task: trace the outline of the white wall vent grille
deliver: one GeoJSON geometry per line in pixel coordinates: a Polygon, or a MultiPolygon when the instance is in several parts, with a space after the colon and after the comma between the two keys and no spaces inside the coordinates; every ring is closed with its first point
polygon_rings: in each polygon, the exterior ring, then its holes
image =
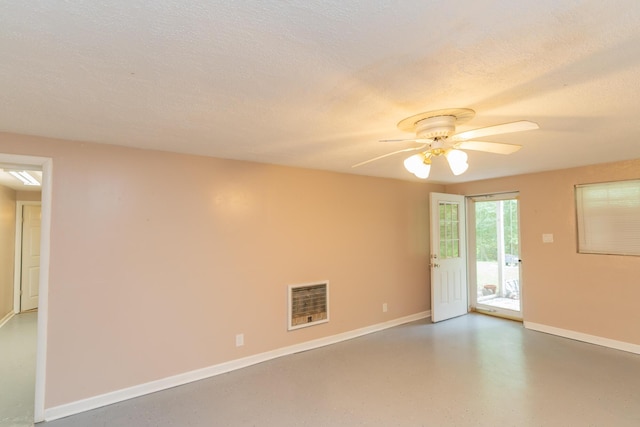
{"type": "Polygon", "coordinates": [[[300,285],[290,285],[288,293],[289,298],[288,317],[288,330],[292,330],[300,328],[327,322],[329,321],[329,281],[324,282],[300,285]]]}

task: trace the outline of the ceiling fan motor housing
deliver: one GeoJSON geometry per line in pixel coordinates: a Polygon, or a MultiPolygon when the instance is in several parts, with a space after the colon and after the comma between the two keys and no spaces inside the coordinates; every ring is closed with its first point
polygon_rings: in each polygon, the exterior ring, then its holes
{"type": "Polygon", "coordinates": [[[455,131],[456,117],[448,115],[449,116],[441,116],[431,117],[421,120],[415,124],[415,129],[417,137],[427,139],[442,138],[446,138],[454,134],[455,131]]]}
{"type": "Polygon", "coordinates": [[[403,131],[416,133],[417,138],[424,139],[443,139],[452,136],[455,132],[455,127],[473,118],[475,113],[472,109],[456,108],[454,109],[444,109],[431,111],[418,114],[401,120],[398,124],[398,128],[403,131]]]}

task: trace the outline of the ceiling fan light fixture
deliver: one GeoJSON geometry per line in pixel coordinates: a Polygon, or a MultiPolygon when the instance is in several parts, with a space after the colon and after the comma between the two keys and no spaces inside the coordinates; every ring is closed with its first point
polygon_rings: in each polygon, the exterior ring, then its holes
{"type": "Polygon", "coordinates": [[[453,149],[444,154],[447,160],[451,170],[454,175],[460,175],[466,171],[469,166],[467,162],[468,156],[466,152],[457,149],[453,149]]]}
{"type": "Polygon", "coordinates": [[[424,163],[425,158],[423,154],[422,153],[418,153],[409,157],[404,161],[404,165],[407,171],[413,173],[420,168],[420,165],[424,163]]]}
{"type": "Polygon", "coordinates": [[[419,178],[424,179],[428,178],[430,173],[431,163],[430,155],[423,153],[418,153],[404,160],[404,164],[405,168],[419,178]]]}
{"type": "Polygon", "coordinates": [[[414,172],[414,175],[418,178],[422,179],[426,179],[429,177],[431,165],[429,160],[429,163],[423,163],[419,169],[414,172]]]}

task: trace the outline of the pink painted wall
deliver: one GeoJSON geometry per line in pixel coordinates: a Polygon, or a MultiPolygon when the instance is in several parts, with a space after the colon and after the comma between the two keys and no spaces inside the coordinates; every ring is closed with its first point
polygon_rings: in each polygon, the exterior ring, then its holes
{"type": "Polygon", "coordinates": [[[640,257],[628,256],[577,254],[577,243],[574,186],[578,184],[640,178],[640,159],[628,161],[460,184],[446,186],[446,191],[457,194],[472,195],[511,191],[520,191],[520,202],[523,314],[526,321],[640,345],[640,311],[637,306],[640,299],[640,257]],[[554,243],[542,243],[542,233],[551,233],[554,237],[554,243]]]}
{"type": "Polygon", "coordinates": [[[14,276],[15,236],[16,191],[0,185],[0,320],[13,311],[14,285],[14,276]]]}
{"type": "Polygon", "coordinates": [[[244,162],[0,133],[0,153],[53,157],[53,187],[46,393],[44,405],[48,408],[219,363],[391,320],[430,309],[428,266],[428,192],[443,190],[443,186],[365,177],[244,162]],[[287,285],[330,280],[331,322],[287,333],[287,285]],[[234,347],[237,333],[245,333],[245,346],[234,347]],[[389,312],[382,313],[382,302],[388,303],[389,312]]]}

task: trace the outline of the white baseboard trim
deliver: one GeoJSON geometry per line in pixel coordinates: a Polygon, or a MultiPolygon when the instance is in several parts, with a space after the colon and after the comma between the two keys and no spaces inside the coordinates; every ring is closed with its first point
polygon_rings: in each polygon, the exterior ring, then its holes
{"type": "Polygon", "coordinates": [[[66,404],[45,409],[44,420],[50,421],[148,394],[193,382],[284,356],[333,344],[415,321],[430,317],[431,313],[430,310],[408,316],[354,330],[258,354],[161,379],[77,401],[66,404]]]}
{"type": "Polygon", "coordinates": [[[15,314],[12,309],[12,311],[11,311],[1,319],[0,320],[0,328],[6,324],[15,314]]]}
{"type": "Polygon", "coordinates": [[[530,322],[524,321],[524,327],[528,329],[541,332],[588,343],[602,346],[633,353],[640,354],[640,345],[606,338],[583,333],[530,322]]]}

